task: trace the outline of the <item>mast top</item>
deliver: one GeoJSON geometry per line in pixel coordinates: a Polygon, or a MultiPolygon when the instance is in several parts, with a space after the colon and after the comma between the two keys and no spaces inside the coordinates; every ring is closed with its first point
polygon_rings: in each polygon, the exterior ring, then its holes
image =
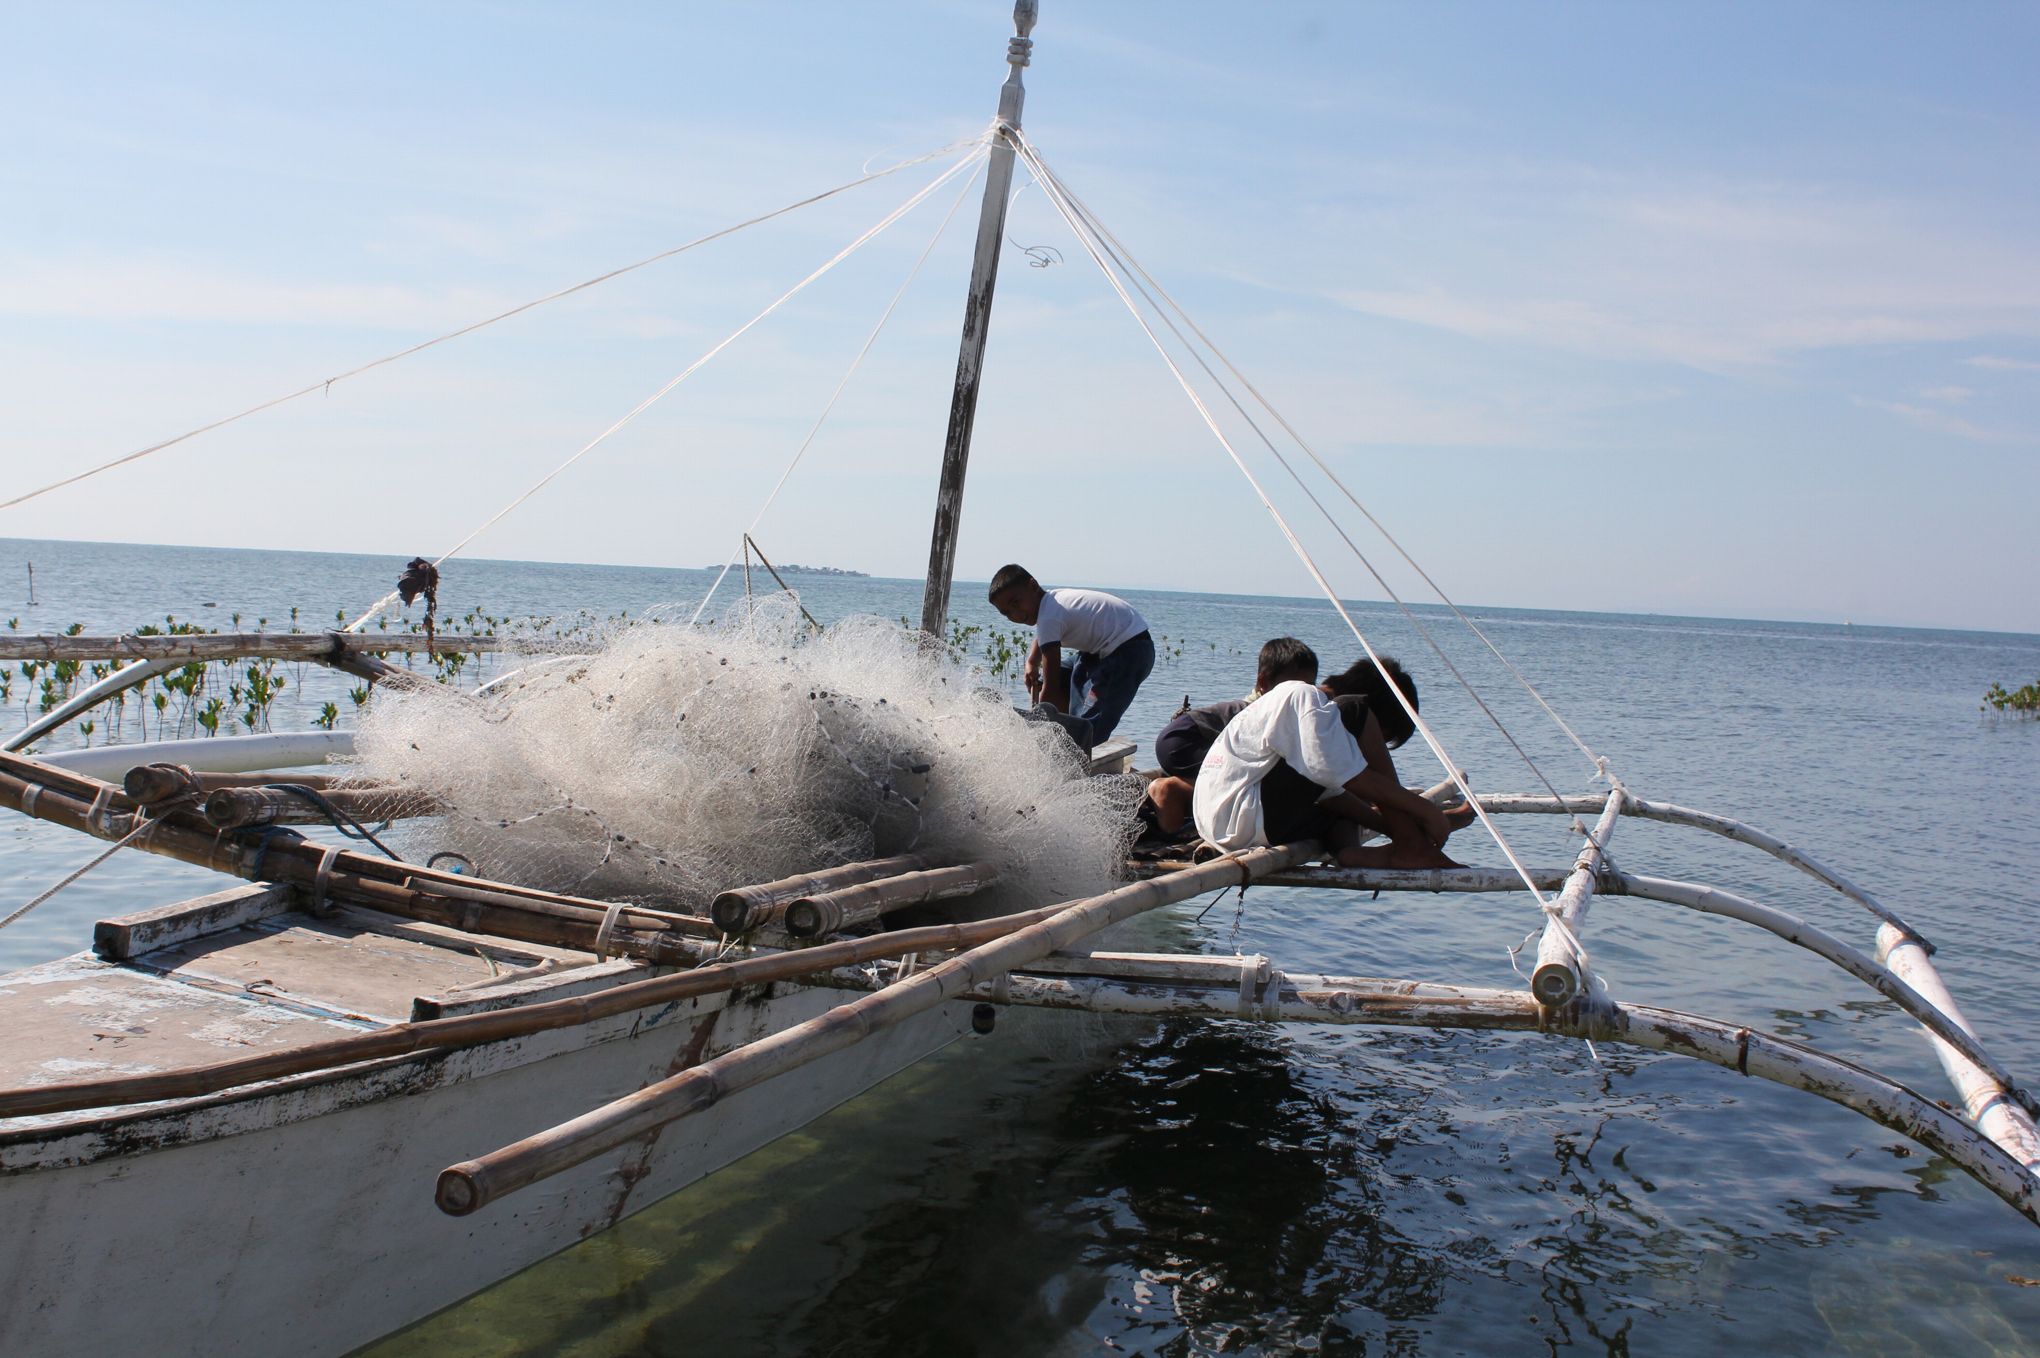
{"type": "Polygon", "coordinates": [[[1002,127],[1018,128],[1023,100],[1022,70],[1030,64],[1032,44],[1030,34],[1036,22],[1038,11],[1038,0],[1016,0],[1014,11],[1015,36],[1010,40],[1007,58],[1011,71],[1001,90],[999,121],[1002,127]]]}

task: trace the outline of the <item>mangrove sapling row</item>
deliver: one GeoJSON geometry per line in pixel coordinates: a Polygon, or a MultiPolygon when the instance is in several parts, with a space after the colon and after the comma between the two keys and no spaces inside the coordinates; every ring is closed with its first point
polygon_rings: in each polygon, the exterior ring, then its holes
{"type": "MultiPolygon", "coordinates": [[[[243,614],[230,614],[231,632],[172,616],[117,635],[87,635],[83,622],[73,622],[56,635],[21,635],[18,616],[0,636],[0,710],[18,709],[24,724],[51,711],[133,660],[155,658],[187,660],[113,696],[83,719],[46,737],[57,744],[91,745],[272,731],[279,723],[333,730],[365,707],[371,691],[366,683],[344,688],[310,660],[325,659],[322,639],[333,635],[302,625],[303,609],[292,606],[286,631],[269,631],[269,618],[258,616],[254,632],[242,632],[243,614]]],[[[475,608],[446,622],[435,646],[421,633],[391,633],[389,616],[378,617],[373,635],[390,643],[364,650],[376,661],[398,658],[407,670],[447,685],[478,685],[490,679],[494,653],[522,653],[493,668],[499,671],[524,663],[524,656],[572,653],[595,648],[616,631],[646,622],[625,609],[607,615],[588,611],[515,619],[475,608]]],[[[1027,631],[952,622],[946,652],[957,663],[977,666],[996,679],[1016,682],[1028,645],[1027,631]]],[[[346,611],[336,610],[335,626],[345,626],[346,611]]]]}
{"type": "Polygon", "coordinates": [[[2000,683],[1993,683],[1983,697],[1984,711],[2028,717],[2040,716],[2040,678],[2033,682],[2015,690],[2008,690],[2000,683]]]}

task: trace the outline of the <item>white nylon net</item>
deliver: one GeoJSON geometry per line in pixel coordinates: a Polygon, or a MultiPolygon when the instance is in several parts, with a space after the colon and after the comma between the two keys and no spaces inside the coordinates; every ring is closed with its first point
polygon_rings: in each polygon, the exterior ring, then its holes
{"type": "Polygon", "coordinates": [[[915,851],[949,862],[990,859],[1004,872],[1003,897],[1046,903],[1105,890],[1124,858],[1139,780],[1084,777],[1072,746],[1049,724],[1025,722],[969,668],[923,653],[914,634],[880,618],[849,618],[818,634],[804,631],[794,602],[773,595],[709,628],[646,621],[610,630],[591,657],[542,664],[479,697],[446,689],[376,691],[356,734],[356,760],[364,777],[412,786],[440,797],[453,811],[396,830],[407,858],[449,849],[467,855],[483,875],[565,892],[704,910],[716,891],[872,857],[915,851]]]}

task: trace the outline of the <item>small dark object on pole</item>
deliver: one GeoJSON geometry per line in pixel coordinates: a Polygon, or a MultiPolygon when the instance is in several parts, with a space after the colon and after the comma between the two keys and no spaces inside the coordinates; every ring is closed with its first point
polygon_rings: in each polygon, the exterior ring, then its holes
{"type": "Polygon", "coordinates": [[[398,580],[397,589],[403,604],[408,608],[421,594],[426,602],[424,628],[428,641],[428,657],[437,659],[431,645],[435,634],[436,594],[439,583],[439,570],[430,560],[417,556],[408,563],[398,580]]]}

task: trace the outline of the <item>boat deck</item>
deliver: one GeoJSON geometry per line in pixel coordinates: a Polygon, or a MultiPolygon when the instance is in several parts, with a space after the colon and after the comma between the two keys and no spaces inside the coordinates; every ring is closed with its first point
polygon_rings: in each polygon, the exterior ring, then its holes
{"type": "Polygon", "coordinates": [[[96,930],[98,957],[83,953],[0,977],[0,1087],[23,1088],[90,1078],[145,1074],[293,1047],[443,1011],[455,997],[471,998],[529,978],[595,964],[594,955],[568,949],[482,938],[349,906],[321,919],[291,907],[286,894],[257,886],[101,923],[96,930]]]}

